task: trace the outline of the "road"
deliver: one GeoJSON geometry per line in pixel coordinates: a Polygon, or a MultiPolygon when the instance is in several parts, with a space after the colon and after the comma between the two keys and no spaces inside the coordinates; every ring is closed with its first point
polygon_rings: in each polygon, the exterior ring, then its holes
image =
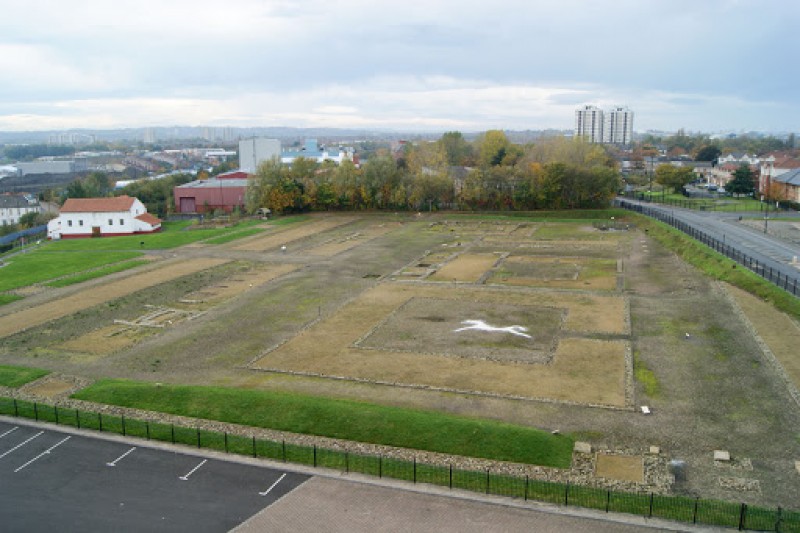
{"type": "Polygon", "coordinates": [[[656,215],[669,223],[676,220],[688,225],[756,260],[775,272],[794,280],[800,278],[800,244],[776,237],[740,222],[742,218],[758,217],[761,213],[730,213],[711,211],[698,211],[661,205],[620,197],[617,201],[640,207],[643,213],[651,216],[656,215]]]}

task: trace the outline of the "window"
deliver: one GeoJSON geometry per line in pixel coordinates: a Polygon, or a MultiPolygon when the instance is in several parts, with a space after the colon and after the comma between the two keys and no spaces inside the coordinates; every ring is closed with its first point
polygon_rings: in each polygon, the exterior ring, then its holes
{"type": "Polygon", "coordinates": [[[124,219],[119,219],[119,223],[120,225],[124,225],[124,219]]]}
{"type": "Polygon", "coordinates": [[[113,225],[113,219],[108,219],[108,225],[111,226],[113,225]]]}
{"type": "Polygon", "coordinates": [[[67,224],[70,228],[71,226],[72,228],[73,222],[72,220],[68,220],[67,223],[67,224]]]}
{"type": "Polygon", "coordinates": [[[83,226],[84,225],[84,221],[83,220],[79,220],[79,226],[83,226]]]}

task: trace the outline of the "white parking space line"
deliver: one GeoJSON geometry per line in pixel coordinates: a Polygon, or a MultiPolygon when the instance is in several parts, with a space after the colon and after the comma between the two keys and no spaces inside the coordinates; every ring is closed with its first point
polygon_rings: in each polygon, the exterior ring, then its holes
{"type": "Polygon", "coordinates": [[[117,461],[118,462],[138,448],[134,447],[133,447],[111,462],[106,462],[107,466],[112,467],[116,466],[117,461]]]}
{"type": "Polygon", "coordinates": [[[38,437],[44,433],[45,432],[41,431],[40,432],[31,437],[13,448],[0,455],[0,459],[11,453],[31,441],[38,437]]]}
{"type": "Polygon", "coordinates": [[[183,476],[179,477],[179,479],[186,481],[189,477],[192,474],[201,467],[207,462],[207,459],[205,459],[202,461],[189,472],[183,476]]]}
{"type": "Polygon", "coordinates": [[[284,478],[287,474],[288,473],[283,473],[266,491],[260,492],[259,491],[259,495],[264,496],[265,496],[270,493],[270,491],[274,489],[284,478]]]}
{"type": "Polygon", "coordinates": [[[53,450],[71,438],[71,436],[67,436],[67,437],[63,439],[34,458],[30,460],[13,471],[16,472],[14,473],[18,472],[43,456],[51,453],[52,449],[53,450]]]}
{"type": "Polygon", "coordinates": [[[19,429],[19,428],[20,427],[16,426],[1,434],[0,433],[0,438],[2,438],[15,431],[19,429]]]}

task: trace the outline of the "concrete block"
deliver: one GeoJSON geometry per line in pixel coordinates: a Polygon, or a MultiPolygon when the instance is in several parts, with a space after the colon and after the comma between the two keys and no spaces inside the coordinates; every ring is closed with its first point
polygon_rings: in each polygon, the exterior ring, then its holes
{"type": "Polygon", "coordinates": [[[586,442],[576,441],[574,444],[574,451],[580,453],[585,453],[587,454],[592,452],[592,445],[586,442]]]}
{"type": "Polygon", "coordinates": [[[713,456],[715,461],[729,462],[730,460],[730,454],[728,451],[722,450],[715,450],[713,456]]]}
{"type": "Polygon", "coordinates": [[[650,446],[649,449],[649,453],[653,455],[657,455],[660,454],[660,447],[656,446],[650,446]]]}

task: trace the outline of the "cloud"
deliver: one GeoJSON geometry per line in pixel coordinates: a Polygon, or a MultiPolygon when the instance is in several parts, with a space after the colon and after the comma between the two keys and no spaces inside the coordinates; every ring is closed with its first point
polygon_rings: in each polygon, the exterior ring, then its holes
{"type": "Polygon", "coordinates": [[[794,87],[800,82],[792,47],[783,44],[800,16],[800,3],[785,2],[778,5],[754,1],[620,0],[613,7],[589,0],[503,0],[487,3],[439,0],[399,4],[364,0],[229,0],[222,4],[205,0],[137,0],[64,2],[55,0],[10,0],[0,21],[0,66],[6,74],[0,100],[0,124],[15,124],[18,129],[40,129],[59,122],[75,126],[162,124],[333,125],[442,128],[507,128],[572,127],[574,108],[584,103],[631,106],[637,113],[635,128],[667,126],[749,128],[758,123],[773,129],[792,127],[789,117],[798,116],[794,87]]]}

